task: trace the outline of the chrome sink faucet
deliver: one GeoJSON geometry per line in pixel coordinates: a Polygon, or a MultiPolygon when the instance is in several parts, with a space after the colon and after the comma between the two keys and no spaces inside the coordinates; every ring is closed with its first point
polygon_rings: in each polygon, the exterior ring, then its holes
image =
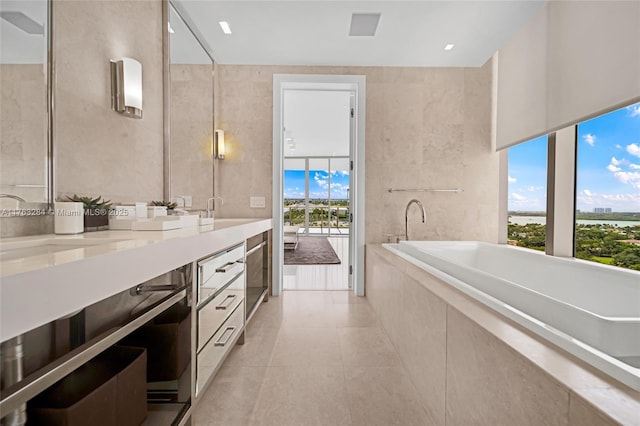
{"type": "Polygon", "coordinates": [[[220,204],[223,205],[223,199],[220,197],[212,197],[207,200],[207,216],[208,218],[213,217],[213,212],[215,209],[215,201],[216,199],[220,200],[220,204]]]}
{"type": "Polygon", "coordinates": [[[416,204],[420,207],[422,215],[422,223],[425,223],[426,215],[425,210],[422,204],[419,200],[415,199],[411,199],[408,203],[405,210],[405,240],[409,241],[408,232],[408,212],[411,205],[415,203],[416,204]]]}

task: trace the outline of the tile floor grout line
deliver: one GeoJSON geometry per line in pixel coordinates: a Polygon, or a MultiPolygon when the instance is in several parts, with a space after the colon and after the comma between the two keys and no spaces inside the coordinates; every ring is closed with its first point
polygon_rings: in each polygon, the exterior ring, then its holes
{"type": "Polygon", "coordinates": [[[282,322],[284,319],[282,317],[277,328],[277,333],[274,344],[271,350],[271,353],[267,362],[267,366],[264,367],[264,375],[261,381],[259,389],[252,408],[249,417],[249,425],[259,425],[263,423],[258,420],[257,415],[259,403],[263,396],[264,391],[264,387],[267,381],[267,378],[272,367],[272,361],[275,351],[276,346],[280,338],[280,334],[282,329],[282,322]]]}
{"type": "MultiPolygon", "coordinates": [[[[356,386],[355,388],[348,382],[347,368],[358,368],[357,362],[353,365],[348,367],[345,363],[345,359],[344,355],[345,347],[341,338],[341,331],[351,328],[355,334],[364,328],[382,333],[383,346],[389,346],[393,351],[396,359],[400,361],[399,365],[389,366],[378,366],[375,370],[386,370],[393,369],[398,367],[408,381],[409,388],[404,387],[404,392],[408,392],[414,396],[412,399],[422,410],[422,415],[425,419],[429,418],[425,409],[417,398],[417,391],[415,386],[409,376],[402,360],[399,356],[398,352],[393,342],[389,337],[380,320],[376,312],[372,310],[366,299],[364,305],[368,305],[375,320],[371,325],[371,318],[366,319],[367,327],[352,326],[351,323],[355,318],[355,324],[360,324],[361,318],[358,316],[354,317],[355,313],[347,309],[345,327],[340,327],[336,317],[343,311],[336,309],[337,304],[335,300],[344,301],[342,297],[334,297],[333,291],[325,291],[319,303],[311,303],[311,310],[319,308],[334,318],[333,325],[328,327],[322,327],[329,330],[333,330],[333,334],[337,341],[338,356],[339,362],[327,365],[327,370],[333,374],[338,373],[337,377],[342,377],[342,383],[339,379],[334,382],[337,387],[331,389],[336,390],[343,389],[345,397],[343,409],[345,409],[341,416],[344,422],[339,424],[349,424],[353,425],[356,418],[362,420],[366,419],[366,412],[364,417],[358,408],[363,408],[358,405],[359,398],[354,398],[354,392],[356,392],[355,396],[360,395],[363,390],[356,386]],[[342,369],[341,375],[336,370],[338,367],[342,369]]],[[[252,403],[253,405],[247,414],[248,418],[242,419],[249,422],[243,424],[259,425],[268,423],[269,419],[259,417],[260,413],[269,413],[268,407],[263,405],[272,400],[274,396],[266,393],[269,392],[269,382],[266,378],[271,375],[271,382],[279,380],[273,376],[274,372],[278,367],[272,365],[278,355],[277,349],[283,338],[283,334],[288,327],[298,320],[294,311],[287,310],[287,306],[300,306],[301,301],[302,311],[305,311],[305,305],[310,302],[314,302],[314,296],[311,291],[306,295],[301,292],[296,295],[289,297],[281,296],[278,301],[278,305],[271,307],[276,312],[269,312],[267,317],[269,325],[272,325],[271,321],[275,318],[280,320],[275,327],[268,327],[277,329],[275,336],[269,338],[269,345],[271,349],[266,361],[267,367],[259,367],[264,369],[264,374],[254,398],[247,398],[246,403],[252,403]],[[278,316],[271,315],[274,313],[279,314],[278,316]],[[289,315],[284,313],[289,311],[289,315]]],[[[215,419],[211,419],[206,418],[204,424],[215,424],[215,419]]],[[[298,421],[305,424],[304,413],[301,418],[298,414],[298,421]]],[[[262,327],[254,329],[257,334],[263,333],[262,327]]],[[[247,361],[245,359],[240,367],[244,367],[247,361]]],[[[224,406],[224,401],[214,401],[224,406]]],[[[259,349],[254,355],[258,357],[260,353],[259,349]]],[[[312,329],[315,327],[300,327],[303,328],[312,329]]],[[[347,294],[347,302],[349,302],[349,297],[347,294]]],[[[238,384],[242,387],[242,383],[236,382],[238,384]]],[[[285,369],[289,367],[285,366],[281,367],[285,369]]],[[[298,392],[295,388],[292,392],[298,392]]],[[[260,349],[259,345],[255,347],[260,349]]]]}

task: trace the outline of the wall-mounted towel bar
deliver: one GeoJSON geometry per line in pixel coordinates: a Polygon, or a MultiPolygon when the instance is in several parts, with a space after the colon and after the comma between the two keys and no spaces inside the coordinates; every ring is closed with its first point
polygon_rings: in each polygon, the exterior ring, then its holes
{"type": "Polygon", "coordinates": [[[458,193],[463,192],[463,190],[459,188],[455,189],[396,189],[390,188],[389,187],[388,192],[392,193],[393,192],[451,192],[458,193]]]}

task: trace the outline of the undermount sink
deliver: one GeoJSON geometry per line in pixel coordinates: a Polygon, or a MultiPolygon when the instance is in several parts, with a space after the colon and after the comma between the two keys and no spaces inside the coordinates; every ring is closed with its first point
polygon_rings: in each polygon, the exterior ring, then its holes
{"type": "Polygon", "coordinates": [[[45,238],[40,238],[6,242],[0,241],[0,261],[5,261],[40,255],[49,254],[81,248],[90,247],[125,241],[120,239],[98,238],[76,238],[54,237],[47,237],[45,238]]]}

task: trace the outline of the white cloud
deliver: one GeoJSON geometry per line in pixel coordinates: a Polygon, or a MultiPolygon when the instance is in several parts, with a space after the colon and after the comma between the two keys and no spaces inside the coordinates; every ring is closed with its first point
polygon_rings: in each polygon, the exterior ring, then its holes
{"type": "Polygon", "coordinates": [[[626,149],[628,153],[637,157],[640,157],[640,146],[634,143],[633,144],[627,145],[626,149]]]}
{"type": "Polygon", "coordinates": [[[631,117],[640,116],[640,103],[626,107],[629,112],[629,114],[631,117]]]}
{"type": "Polygon", "coordinates": [[[508,177],[508,183],[516,183],[517,181],[517,179],[513,177],[509,176],[508,177]]]}
{"type": "Polygon", "coordinates": [[[640,189],[640,172],[633,172],[617,171],[613,174],[619,181],[625,184],[629,184],[635,188],[640,189]]]}
{"type": "Polygon", "coordinates": [[[640,193],[632,194],[601,194],[592,192],[588,190],[584,190],[579,193],[577,197],[577,208],[583,210],[588,210],[594,207],[601,207],[603,206],[610,207],[615,211],[638,211],[640,204],[640,193]]]}
{"type": "Polygon", "coordinates": [[[530,192],[540,191],[541,190],[545,188],[542,186],[528,186],[527,189],[530,192]]]}
{"type": "Polygon", "coordinates": [[[616,144],[615,147],[618,149],[622,149],[622,146],[620,144],[616,144]]]}
{"type": "Polygon", "coordinates": [[[545,211],[545,197],[537,197],[535,196],[529,197],[514,192],[510,194],[508,206],[509,210],[524,211],[545,211]]]}
{"type": "Polygon", "coordinates": [[[596,137],[595,135],[589,133],[584,135],[583,136],[583,140],[588,144],[593,147],[595,143],[596,137]]]}
{"type": "Polygon", "coordinates": [[[306,197],[305,196],[304,192],[296,191],[295,191],[290,188],[288,188],[284,190],[284,198],[295,199],[303,199],[306,197]]]}
{"type": "MultiPolygon", "coordinates": [[[[610,164],[607,166],[607,170],[613,173],[614,177],[619,181],[625,184],[628,184],[635,188],[640,188],[640,173],[633,171],[628,171],[631,170],[636,170],[640,169],[640,165],[630,163],[629,161],[625,159],[619,160],[612,156],[610,164]],[[622,166],[629,166],[629,170],[627,170],[623,170],[622,166]]],[[[631,144],[627,147],[629,151],[635,151],[631,144]],[[629,146],[631,149],[629,150],[629,146]]]]}
{"type": "Polygon", "coordinates": [[[324,189],[328,188],[328,176],[322,174],[318,172],[316,172],[314,176],[314,180],[317,184],[319,186],[324,189]]]}

